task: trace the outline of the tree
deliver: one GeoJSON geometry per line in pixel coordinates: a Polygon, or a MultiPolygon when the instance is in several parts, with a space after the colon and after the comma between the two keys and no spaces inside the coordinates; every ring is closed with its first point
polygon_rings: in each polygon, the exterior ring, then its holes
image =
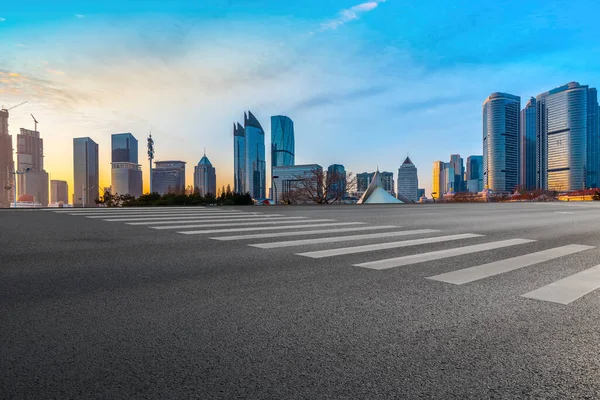
{"type": "Polygon", "coordinates": [[[282,194],[278,197],[282,198],[285,203],[290,204],[305,204],[309,203],[320,204],[329,204],[338,203],[345,197],[348,190],[353,190],[356,184],[356,180],[352,173],[341,173],[334,170],[329,174],[321,169],[313,169],[302,175],[296,176],[294,180],[284,181],[283,183],[290,186],[280,189],[282,194]]]}

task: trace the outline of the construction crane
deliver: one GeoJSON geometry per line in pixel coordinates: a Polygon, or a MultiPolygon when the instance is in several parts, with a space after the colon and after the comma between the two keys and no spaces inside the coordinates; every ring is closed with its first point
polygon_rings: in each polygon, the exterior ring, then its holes
{"type": "Polygon", "coordinates": [[[28,102],[29,101],[25,101],[17,105],[11,107],[7,109],[3,106],[2,107],[2,111],[8,111],[20,106],[28,102]]]}
{"type": "Polygon", "coordinates": [[[34,121],[35,126],[34,131],[37,132],[37,126],[38,122],[34,116],[32,115],[34,114],[30,114],[32,117],[34,121]]]}

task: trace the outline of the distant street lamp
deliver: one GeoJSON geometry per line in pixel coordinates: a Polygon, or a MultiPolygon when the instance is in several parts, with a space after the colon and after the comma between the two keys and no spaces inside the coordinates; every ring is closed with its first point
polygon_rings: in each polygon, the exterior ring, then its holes
{"type": "Polygon", "coordinates": [[[276,183],[275,179],[277,179],[280,177],[278,176],[272,176],[272,181],[274,189],[274,201],[276,205],[277,203],[277,190],[276,183]]]}
{"type": "Polygon", "coordinates": [[[17,206],[17,195],[18,175],[23,175],[30,171],[32,169],[30,168],[24,168],[26,169],[20,171],[18,170],[11,172],[14,176],[14,186],[13,184],[14,192],[14,207],[16,210],[17,206]]]}

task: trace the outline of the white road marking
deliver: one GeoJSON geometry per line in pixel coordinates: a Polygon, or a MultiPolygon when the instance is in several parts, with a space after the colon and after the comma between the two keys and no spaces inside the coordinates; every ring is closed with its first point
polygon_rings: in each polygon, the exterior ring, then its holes
{"type": "MultiPolygon", "coordinates": [[[[191,216],[166,216],[146,217],[124,218],[114,218],[102,219],[103,221],[114,222],[135,222],[150,221],[173,220],[171,221],[185,220],[195,218],[200,218],[198,217],[191,216]]],[[[233,216],[228,216],[214,215],[209,217],[215,219],[224,218],[237,218],[233,216]]]]}
{"type": "Polygon", "coordinates": [[[284,237],[308,235],[312,235],[336,233],[343,233],[361,231],[390,229],[401,228],[401,226],[389,225],[383,226],[372,226],[366,227],[346,228],[332,229],[314,230],[294,232],[281,232],[261,234],[236,235],[230,236],[212,237],[213,240],[225,241],[244,240],[254,239],[271,238],[284,237]]]}
{"type": "Polygon", "coordinates": [[[558,211],[557,211],[554,213],[561,214],[574,214],[574,212],[558,211]]]}
{"type": "Polygon", "coordinates": [[[429,279],[459,285],[471,282],[540,263],[593,248],[589,246],[575,245],[568,245],[559,247],[520,256],[463,269],[438,275],[429,277],[429,279]]]}
{"type": "Polygon", "coordinates": [[[534,242],[536,240],[522,239],[510,239],[506,240],[486,243],[462,247],[443,250],[405,256],[357,264],[355,266],[372,269],[380,270],[408,265],[429,261],[437,260],[456,256],[496,249],[534,242]]]}
{"type": "Polygon", "coordinates": [[[552,302],[566,305],[574,301],[599,288],[600,288],[600,264],[594,267],[572,275],[568,277],[522,295],[522,297],[538,300],[552,302]]]}
{"type": "Polygon", "coordinates": [[[344,236],[310,239],[286,241],[275,242],[255,244],[250,244],[249,246],[266,249],[288,247],[308,245],[327,243],[331,243],[347,241],[377,239],[413,235],[440,232],[439,230],[425,229],[414,230],[391,232],[369,234],[344,236]]]}
{"type": "MultiPolygon", "coordinates": [[[[151,226],[150,228],[158,230],[188,229],[191,228],[219,227],[224,226],[244,226],[267,225],[277,225],[306,223],[321,222],[334,222],[334,219],[301,219],[303,220],[280,221],[274,221],[270,220],[266,221],[260,221],[244,222],[240,223],[239,221],[228,223],[214,223],[206,224],[207,221],[202,221],[202,224],[192,225],[182,225],[160,226],[151,226]]],[[[180,221],[174,221],[174,223],[180,223],[180,221]]]]}
{"type": "MultiPolygon", "coordinates": [[[[221,229],[206,230],[196,231],[179,231],[178,233],[189,235],[223,233],[236,232],[259,231],[294,229],[337,226],[360,225],[365,223],[359,222],[346,222],[344,223],[328,223],[305,225],[278,226],[272,227],[259,227],[243,228],[221,229]]],[[[322,221],[335,221],[333,220],[319,220],[322,221]]],[[[307,220],[302,222],[308,222],[307,220]]],[[[153,229],[159,229],[158,227],[153,229]]],[[[224,226],[222,225],[216,225],[219,226],[224,226]]]]}
{"type": "Polygon", "coordinates": [[[408,240],[396,242],[374,244],[333,249],[300,253],[296,254],[298,255],[313,258],[320,258],[351,254],[388,249],[398,248],[424,244],[428,244],[442,242],[472,238],[484,236],[485,235],[473,234],[468,233],[466,234],[461,234],[428,238],[408,240]]]}
{"type": "MultiPolygon", "coordinates": [[[[228,217],[251,216],[263,216],[259,214],[230,213],[204,213],[200,212],[198,213],[169,213],[145,214],[107,215],[101,215],[85,216],[85,218],[94,219],[107,219],[122,220],[128,218],[160,218],[183,217],[197,218],[204,217],[210,217],[214,218],[221,217],[228,217]]],[[[275,213],[270,215],[276,215],[275,213]]]]}
{"type": "Polygon", "coordinates": [[[139,222],[129,222],[128,225],[158,225],[175,224],[173,223],[182,224],[198,223],[221,222],[248,222],[271,221],[297,220],[293,222],[301,222],[298,220],[303,220],[308,217],[269,217],[261,216],[252,218],[250,215],[246,217],[233,218],[198,218],[192,217],[188,220],[175,220],[171,219],[167,221],[158,220],[139,222]]]}

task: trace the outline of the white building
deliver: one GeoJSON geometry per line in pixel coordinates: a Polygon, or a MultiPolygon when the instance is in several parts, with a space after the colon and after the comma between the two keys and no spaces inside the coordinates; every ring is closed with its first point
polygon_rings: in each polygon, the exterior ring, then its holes
{"type": "Polygon", "coordinates": [[[397,192],[399,200],[415,202],[419,201],[418,194],[418,179],[417,168],[412,162],[408,156],[398,170],[397,192]]]}
{"type": "MultiPolygon", "coordinates": [[[[283,166],[274,166],[272,169],[272,176],[273,200],[274,204],[295,200],[297,202],[302,202],[304,199],[298,199],[294,196],[295,192],[299,186],[310,185],[317,185],[317,176],[323,176],[323,170],[321,166],[317,164],[309,164],[305,165],[283,166]]],[[[313,187],[314,191],[320,190],[318,187],[313,187]]]]}
{"type": "Polygon", "coordinates": [[[195,165],[194,176],[194,190],[197,190],[201,195],[211,194],[216,195],[217,190],[216,185],[216,171],[209,160],[205,153],[196,167],[195,165]]]}

